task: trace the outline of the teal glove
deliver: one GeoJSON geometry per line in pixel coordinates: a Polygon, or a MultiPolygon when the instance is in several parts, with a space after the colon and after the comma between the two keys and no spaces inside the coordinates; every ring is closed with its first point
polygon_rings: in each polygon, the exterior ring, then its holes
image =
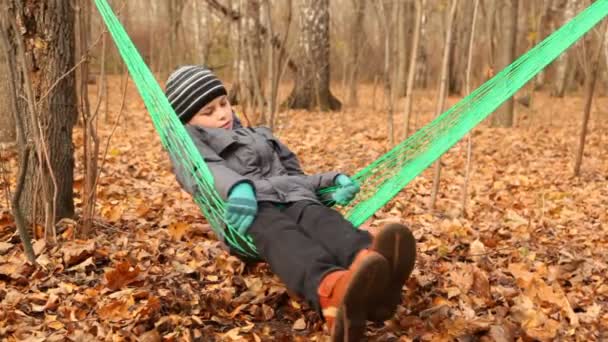
{"type": "Polygon", "coordinates": [[[340,174],[335,178],[335,184],[339,188],[332,194],[332,198],[338,205],[346,205],[352,201],[360,190],[360,186],[350,178],[346,175],[340,174]]]}
{"type": "Polygon", "coordinates": [[[236,185],[232,188],[228,197],[225,214],[225,221],[231,226],[237,229],[240,234],[245,234],[254,220],[257,213],[257,200],[253,188],[250,183],[242,182],[236,185]]]}

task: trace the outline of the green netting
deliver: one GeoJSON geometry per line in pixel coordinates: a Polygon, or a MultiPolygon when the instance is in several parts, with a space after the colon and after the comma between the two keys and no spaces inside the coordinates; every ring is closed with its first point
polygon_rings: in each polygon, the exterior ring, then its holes
{"type": "MultiPolygon", "coordinates": [[[[359,226],[390,200],[410,182],[505,101],[511,97],[532,78],[605,17],[608,13],[608,0],[597,0],[569,22],[447,111],[352,177],[361,184],[362,190],[355,201],[345,208],[345,215],[355,226],[359,226]]],[[[160,87],[121,25],[106,0],[94,0],[137,87],[165,147],[173,159],[179,161],[196,180],[200,192],[194,199],[218,236],[244,256],[256,258],[257,253],[250,237],[240,235],[223,221],[224,203],[215,189],[212,175],[183,126],[178,119],[160,87]]],[[[323,189],[320,193],[326,193],[334,189],[323,189]]]]}

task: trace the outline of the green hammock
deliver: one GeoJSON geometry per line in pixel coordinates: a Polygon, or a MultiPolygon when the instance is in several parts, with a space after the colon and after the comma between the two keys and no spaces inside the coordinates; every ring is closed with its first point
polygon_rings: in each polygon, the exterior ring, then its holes
{"type": "MultiPolygon", "coordinates": [[[[356,200],[344,209],[346,218],[357,227],[364,222],[402,190],[409,182],[423,171],[478,124],[512,96],[532,78],[605,17],[608,13],[608,0],[597,0],[573,19],[444,113],[352,177],[361,184],[361,191],[356,200]]],[[[215,189],[212,175],[171,106],[153,75],[146,65],[106,0],[95,0],[96,5],[112,36],[118,49],[147,108],[163,144],[173,159],[179,161],[196,180],[199,192],[195,200],[217,235],[231,246],[238,253],[245,257],[259,258],[250,236],[242,236],[223,221],[225,204],[215,189]]],[[[333,189],[322,189],[323,194],[333,189]]]]}

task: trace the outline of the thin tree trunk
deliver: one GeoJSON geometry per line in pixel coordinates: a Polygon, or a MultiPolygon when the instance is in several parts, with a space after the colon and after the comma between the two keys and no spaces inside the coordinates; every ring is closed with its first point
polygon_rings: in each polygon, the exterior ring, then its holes
{"type": "Polygon", "coordinates": [[[414,29],[414,34],[409,64],[406,94],[404,115],[405,129],[403,138],[405,139],[409,136],[410,128],[410,121],[413,99],[413,92],[415,77],[420,36],[420,30],[422,15],[426,0],[416,0],[415,4],[416,8],[416,19],[414,29]]]}
{"type": "Polygon", "coordinates": [[[208,16],[206,15],[207,9],[203,8],[202,3],[198,0],[193,0],[193,9],[196,13],[193,16],[196,22],[192,24],[194,28],[194,42],[193,46],[196,50],[196,54],[194,59],[196,62],[196,64],[200,64],[204,65],[206,62],[206,49],[208,43],[206,37],[207,37],[208,25],[207,20],[208,16]],[[205,33],[202,32],[204,29],[205,33]]]}
{"type": "MultiPolygon", "coordinates": [[[[444,51],[442,63],[441,79],[440,84],[439,97],[437,103],[436,116],[440,116],[444,109],[447,95],[447,90],[449,70],[449,60],[451,43],[453,28],[453,23],[457,7],[458,0],[452,0],[447,24],[446,37],[444,45],[444,51]]],[[[434,209],[439,188],[441,169],[441,157],[435,164],[435,170],[430,202],[430,210],[434,210],[434,209]]]]}
{"type": "MultiPolygon", "coordinates": [[[[501,12],[501,20],[504,26],[502,30],[503,32],[501,39],[504,43],[500,45],[498,63],[499,61],[498,69],[501,70],[509,65],[515,60],[516,54],[517,29],[518,9],[519,0],[509,0],[503,2],[501,12]]],[[[492,117],[492,125],[495,127],[512,127],[514,119],[514,100],[512,96],[501,106],[497,110],[492,117]]]]}
{"type": "MultiPolygon", "coordinates": [[[[545,27],[547,23],[550,9],[552,5],[553,0],[544,0],[541,2],[540,11],[542,12],[534,16],[538,18],[536,26],[536,38],[534,41],[534,45],[536,45],[545,38],[546,31],[545,27]]],[[[534,80],[534,89],[540,89],[544,86],[545,76],[546,71],[543,68],[537,75],[534,80]]]]}
{"type": "MultiPolygon", "coordinates": [[[[16,97],[17,114],[23,117],[26,139],[36,141],[35,151],[29,160],[29,165],[20,202],[25,217],[32,223],[45,223],[47,238],[53,238],[54,224],[58,219],[74,216],[73,189],[73,155],[72,132],[77,113],[76,106],[74,74],[69,72],[74,65],[74,11],[69,2],[59,1],[12,0],[8,2],[0,12],[4,14],[2,22],[7,23],[16,19],[20,26],[7,25],[3,26],[13,52],[22,51],[28,61],[27,65],[18,63],[15,55],[9,57],[11,68],[18,71],[15,74],[16,94],[27,94],[27,100],[22,97],[16,97]],[[35,207],[45,208],[45,217],[35,214],[35,207]],[[44,44],[32,44],[32,42],[44,42],[44,44]],[[41,181],[36,185],[37,177],[41,181]]],[[[19,152],[23,155],[25,146],[21,146],[19,152]]]]}
{"type": "Polygon", "coordinates": [[[268,38],[266,42],[267,46],[268,62],[267,70],[268,74],[268,88],[267,116],[271,130],[274,130],[274,115],[276,99],[276,95],[274,85],[276,76],[275,55],[271,37],[274,36],[272,21],[270,0],[264,0],[264,7],[268,30],[269,32],[268,38]]]}
{"type": "Polygon", "coordinates": [[[579,177],[587,133],[593,98],[600,69],[599,67],[601,59],[604,41],[604,37],[608,29],[608,25],[605,25],[604,31],[598,43],[598,49],[594,58],[592,66],[589,66],[586,75],[586,97],[581,130],[579,138],[579,145],[577,151],[574,168],[574,172],[575,176],[579,177]]]}
{"type": "Polygon", "coordinates": [[[16,125],[14,113],[14,93],[10,86],[12,80],[9,79],[10,75],[7,55],[8,51],[3,40],[0,40],[0,150],[6,145],[11,145],[15,143],[16,139],[16,125]]]}
{"type": "Polygon", "coordinates": [[[360,59],[362,49],[361,48],[361,43],[364,39],[360,36],[365,33],[362,29],[364,20],[366,0],[353,0],[353,7],[355,19],[350,29],[350,40],[349,67],[347,81],[348,85],[347,100],[348,105],[354,107],[358,105],[358,78],[360,59]]]}
{"type": "MultiPolygon", "coordinates": [[[[477,20],[479,3],[479,0],[475,0],[473,10],[471,29],[471,33],[469,38],[468,55],[465,82],[465,90],[467,97],[471,92],[471,76],[473,49],[475,37],[477,20]]],[[[465,170],[465,179],[463,184],[462,195],[461,215],[466,216],[466,209],[468,197],[468,187],[471,171],[472,149],[472,135],[470,132],[467,136],[467,156],[465,170]]]]}
{"type": "MultiPolygon", "coordinates": [[[[567,79],[569,64],[570,60],[568,50],[559,56],[556,62],[556,71],[554,88],[552,94],[554,96],[559,97],[563,97],[566,91],[567,79]]],[[[574,17],[578,1],[579,0],[567,0],[563,14],[563,18],[562,25],[566,24],[569,21],[574,17]]]]}
{"type": "Polygon", "coordinates": [[[90,233],[95,212],[96,192],[96,183],[98,171],[99,140],[97,133],[97,119],[102,99],[102,93],[105,86],[104,82],[105,74],[105,48],[103,49],[100,62],[101,66],[100,81],[98,84],[98,97],[94,112],[92,114],[89,102],[87,80],[89,77],[89,67],[86,54],[88,53],[87,49],[89,42],[90,13],[91,8],[89,3],[83,2],[78,12],[78,24],[77,28],[79,41],[78,47],[79,53],[85,61],[80,66],[79,72],[81,76],[80,90],[80,111],[82,116],[84,129],[83,131],[84,159],[84,186],[82,196],[83,200],[82,221],[83,225],[79,235],[83,237],[88,237],[90,233]]]}
{"type": "Polygon", "coordinates": [[[395,49],[394,56],[397,56],[396,63],[392,63],[396,69],[396,73],[393,80],[393,97],[395,102],[400,97],[404,95],[405,89],[405,76],[407,61],[406,47],[407,27],[408,27],[405,23],[405,19],[408,13],[409,6],[409,2],[407,3],[403,1],[398,1],[395,5],[394,13],[397,13],[397,18],[392,22],[396,26],[394,36],[396,41],[395,44],[395,49]]]}

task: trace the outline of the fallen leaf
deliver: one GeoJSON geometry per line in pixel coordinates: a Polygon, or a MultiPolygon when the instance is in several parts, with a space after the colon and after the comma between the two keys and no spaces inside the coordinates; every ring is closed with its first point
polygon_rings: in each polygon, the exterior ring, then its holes
{"type": "Polygon", "coordinates": [[[299,318],[299,319],[295,321],[292,327],[294,330],[299,331],[306,329],[306,322],[304,318],[299,318]]]}
{"type": "Polygon", "coordinates": [[[122,320],[131,318],[132,314],[129,310],[134,303],[133,297],[121,298],[123,299],[114,300],[98,309],[97,312],[100,318],[106,320],[114,321],[114,322],[122,320]]]}
{"type": "Polygon", "coordinates": [[[76,271],[85,272],[87,267],[96,265],[95,264],[93,258],[94,257],[90,257],[88,258],[82,262],[69,268],[68,267],[68,271],[76,271]]]}
{"type": "Polygon", "coordinates": [[[65,266],[68,267],[79,263],[85,260],[93,255],[95,250],[95,240],[77,240],[75,241],[70,241],[64,244],[61,249],[63,253],[63,261],[65,266]]]}
{"type": "Polygon", "coordinates": [[[106,285],[109,289],[114,291],[120,289],[136,280],[140,273],[140,270],[138,266],[132,267],[128,261],[124,261],[117,264],[115,268],[105,273],[106,285]]]}
{"type": "Polygon", "coordinates": [[[471,243],[470,247],[469,254],[473,260],[479,260],[485,253],[486,255],[486,249],[484,244],[478,239],[477,239],[471,243]]]}
{"type": "Polygon", "coordinates": [[[46,246],[46,241],[43,239],[37,239],[39,240],[35,240],[32,245],[34,252],[36,256],[40,255],[46,246]]]}
{"type": "Polygon", "coordinates": [[[4,242],[0,242],[0,254],[4,254],[11,249],[14,245],[10,243],[4,242]]]}
{"type": "Polygon", "coordinates": [[[186,223],[182,222],[178,222],[176,223],[172,223],[168,228],[169,235],[176,241],[180,241],[185,234],[189,231],[190,227],[190,225],[186,223]]]}

